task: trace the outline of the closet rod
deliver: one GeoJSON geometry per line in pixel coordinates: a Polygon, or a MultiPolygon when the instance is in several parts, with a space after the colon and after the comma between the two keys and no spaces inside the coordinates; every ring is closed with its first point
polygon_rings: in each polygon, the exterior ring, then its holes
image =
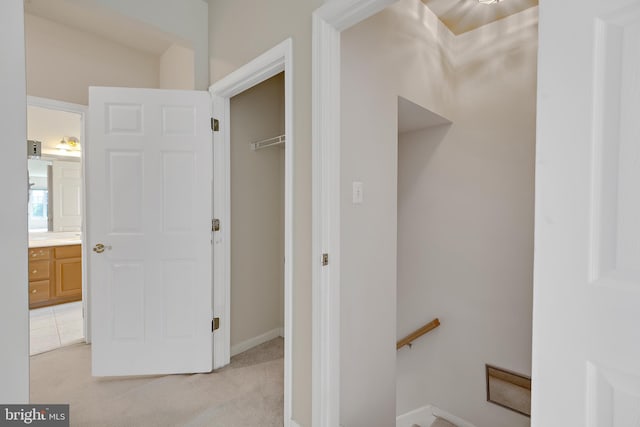
{"type": "Polygon", "coordinates": [[[277,145],[284,144],[285,142],[285,135],[281,135],[275,137],[263,140],[256,142],[250,144],[252,150],[256,151],[257,150],[277,145]]]}

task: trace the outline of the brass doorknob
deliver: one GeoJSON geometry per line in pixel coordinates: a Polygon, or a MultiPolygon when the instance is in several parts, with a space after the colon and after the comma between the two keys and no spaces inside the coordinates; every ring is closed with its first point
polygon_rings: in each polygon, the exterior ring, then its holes
{"type": "Polygon", "coordinates": [[[105,245],[101,243],[97,243],[93,248],[93,251],[97,253],[103,253],[105,249],[105,245]]]}

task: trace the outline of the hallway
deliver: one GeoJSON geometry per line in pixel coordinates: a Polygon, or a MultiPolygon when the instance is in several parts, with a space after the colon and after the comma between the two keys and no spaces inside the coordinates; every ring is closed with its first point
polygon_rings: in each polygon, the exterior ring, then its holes
{"type": "Polygon", "coordinates": [[[277,338],[232,358],[229,366],[209,374],[175,375],[138,377],[98,378],[91,376],[91,354],[89,345],[77,344],[31,357],[31,403],[70,403],[70,425],[91,427],[148,426],[195,426],[221,427],[244,426],[279,427],[283,426],[283,364],[284,342],[283,338],[277,338]]]}

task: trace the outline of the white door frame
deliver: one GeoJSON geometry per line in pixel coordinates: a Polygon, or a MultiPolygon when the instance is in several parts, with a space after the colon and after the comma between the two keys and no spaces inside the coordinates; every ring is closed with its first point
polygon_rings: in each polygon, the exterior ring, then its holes
{"type": "MultiPolygon", "coordinates": [[[[294,164],[293,105],[292,40],[289,38],[218,81],[209,88],[213,100],[214,118],[219,121],[218,139],[214,135],[214,182],[213,207],[214,217],[219,219],[221,224],[219,235],[215,236],[213,274],[215,283],[222,283],[223,287],[214,286],[214,316],[230,320],[230,127],[230,98],[284,71],[285,101],[285,174],[284,244],[285,248],[284,287],[284,425],[289,426],[292,422],[291,404],[292,400],[292,291],[294,256],[293,247],[293,200],[294,164]],[[222,250],[215,251],[218,245],[222,246],[222,250]]],[[[220,335],[225,345],[214,340],[214,368],[228,364],[230,357],[230,321],[221,321],[220,335]]]]}
{"type": "MultiPolygon", "coordinates": [[[[82,206],[82,233],[81,237],[82,261],[82,298],[84,338],[86,343],[91,343],[90,314],[89,309],[90,291],[87,279],[87,262],[88,258],[87,245],[85,244],[86,230],[86,197],[85,174],[85,157],[83,152],[80,159],[81,160],[82,206]]],[[[83,149],[87,146],[86,129],[88,106],[61,101],[53,99],[31,96],[27,96],[27,106],[31,106],[79,114],[81,117],[81,133],[79,136],[83,149]]]]}
{"type": "Polygon", "coordinates": [[[312,157],[313,179],[312,194],[312,301],[313,309],[312,330],[312,427],[332,427],[340,425],[340,216],[340,106],[341,102],[340,85],[340,33],[394,3],[397,0],[329,0],[314,12],[312,36],[312,138],[313,144],[312,157]],[[328,263],[323,267],[323,254],[328,254],[328,263]]]}

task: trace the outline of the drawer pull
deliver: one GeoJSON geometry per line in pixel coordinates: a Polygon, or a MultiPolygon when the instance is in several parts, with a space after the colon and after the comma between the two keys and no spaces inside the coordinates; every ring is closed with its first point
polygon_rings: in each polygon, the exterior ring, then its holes
{"type": "Polygon", "coordinates": [[[34,252],[33,251],[31,256],[33,257],[36,257],[38,255],[34,252]]]}
{"type": "Polygon", "coordinates": [[[33,294],[37,293],[37,291],[38,290],[34,289],[30,292],[33,294]]]}
{"type": "Polygon", "coordinates": [[[32,274],[36,274],[38,272],[37,268],[36,270],[32,270],[32,274]]]}

